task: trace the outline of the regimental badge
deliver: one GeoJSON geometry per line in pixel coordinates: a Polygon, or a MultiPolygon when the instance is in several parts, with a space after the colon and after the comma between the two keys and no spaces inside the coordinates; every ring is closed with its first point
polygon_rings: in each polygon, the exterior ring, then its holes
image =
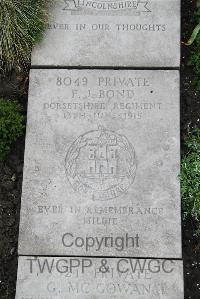
{"type": "Polygon", "coordinates": [[[118,197],[127,191],[131,184],[133,183],[136,173],[137,164],[135,151],[132,145],[125,136],[112,131],[110,131],[101,127],[97,130],[90,131],[78,137],[68,150],[65,163],[67,177],[74,190],[89,197],[94,200],[109,200],[118,197]]]}

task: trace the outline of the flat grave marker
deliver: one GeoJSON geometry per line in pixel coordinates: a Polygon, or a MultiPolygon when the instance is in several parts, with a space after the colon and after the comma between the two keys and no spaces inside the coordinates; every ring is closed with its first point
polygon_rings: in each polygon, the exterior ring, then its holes
{"type": "Polygon", "coordinates": [[[142,1],[138,0],[133,1],[117,0],[58,0],[52,9],[51,16],[43,41],[37,46],[33,52],[32,61],[32,66],[87,66],[142,67],[179,67],[180,63],[180,0],[146,0],[142,1]]]}
{"type": "Polygon", "coordinates": [[[162,260],[126,259],[110,259],[55,257],[30,257],[19,257],[18,279],[17,288],[16,299],[29,298],[39,298],[52,299],[56,298],[63,299],[119,299],[123,298],[126,299],[183,299],[183,270],[181,261],[162,260]]]}
{"type": "Polygon", "coordinates": [[[175,258],[181,258],[181,226],[179,173],[180,159],[179,112],[179,71],[103,70],[31,70],[24,173],[19,242],[19,255],[40,255],[113,256],[175,258]]]}

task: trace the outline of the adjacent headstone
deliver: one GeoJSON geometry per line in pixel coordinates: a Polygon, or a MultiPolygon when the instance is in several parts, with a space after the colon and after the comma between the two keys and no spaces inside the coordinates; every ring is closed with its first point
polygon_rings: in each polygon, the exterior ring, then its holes
{"type": "Polygon", "coordinates": [[[103,70],[31,70],[24,173],[19,244],[19,255],[57,255],[138,257],[181,258],[181,226],[179,181],[178,177],[180,148],[179,143],[179,71],[103,70]]]}
{"type": "Polygon", "coordinates": [[[121,298],[128,299],[183,299],[183,275],[182,262],[169,260],[119,259],[106,259],[57,257],[19,257],[18,279],[16,299],[29,298],[43,298],[48,299],[52,298],[65,299],[106,299],[110,298],[121,299],[121,298]]]}
{"type": "Polygon", "coordinates": [[[36,48],[33,53],[32,62],[33,66],[90,66],[95,66],[158,67],[179,67],[180,61],[180,0],[146,0],[142,1],[138,0],[133,1],[117,0],[58,0],[56,5],[52,9],[52,19],[48,25],[44,39],[36,48]]]}

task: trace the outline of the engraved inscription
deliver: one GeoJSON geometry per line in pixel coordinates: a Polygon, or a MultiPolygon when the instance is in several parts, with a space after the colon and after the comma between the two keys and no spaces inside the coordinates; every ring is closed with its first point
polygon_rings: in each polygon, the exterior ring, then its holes
{"type": "Polygon", "coordinates": [[[17,291],[25,290],[23,297],[16,297],[20,299],[27,299],[80,298],[84,299],[89,298],[114,298],[118,299],[125,298],[139,299],[162,298],[184,298],[180,295],[181,289],[181,280],[177,279],[181,270],[180,263],[172,260],[138,259],[132,259],[124,258],[114,259],[104,258],[100,259],[71,257],[66,258],[52,257],[47,258],[45,257],[25,257],[23,262],[26,266],[26,272],[21,275],[21,279],[17,291]],[[37,284],[39,290],[37,295],[34,295],[34,287],[32,296],[30,290],[30,279],[37,284]],[[25,274],[28,279],[24,278],[25,274]],[[64,297],[60,297],[62,293],[64,297]]]}
{"type": "Polygon", "coordinates": [[[111,131],[106,130],[103,128],[99,128],[99,130],[87,132],[87,133],[79,137],[72,145],[67,153],[65,166],[68,179],[74,190],[89,196],[94,200],[108,200],[119,196],[125,192],[130,186],[133,183],[136,171],[136,155],[133,147],[126,137],[111,131]]]}
{"type": "Polygon", "coordinates": [[[60,116],[64,118],[66,121],[71,120],[104,120],[111,118],[114,120],[120,120],[124,121],[133,120],[137,121],[147,117],[155,112],[156,114],[165,108],[163,103],[155,101],[154,96],[154,92],[157,92],[153,88],[150,78],[142,77],[128,77],[124,76],[120,77],[116,76],[99,76],[92,80],[87,76],[74,77],[68,76],[60,76],[56,78],[55,84],[59,87],[59,91],[65,89],[69,96],[69,98],[59,96],[50,98],[49,101],[42,104],[46,114],[49,111],[58,111],[60,116]],[[140,94],[142,88],[143,90],[149,94],[148,100],[144,98],[140,100],[140,94]]]}
{"type": "Polygon", "coordinates": [[[149,13],[151,12],[150,7],[150,1],[148,0],[144,1],[136,0],[132,1],[120,0],[111,1],[113,0],[64,0],[62,11],[70,11],[72,15],[73,14],[104,15],[119,15],[126,14],[124,15],[130,14],[135,15],[133,14],[139,15],[142,13],[149,13]]]}

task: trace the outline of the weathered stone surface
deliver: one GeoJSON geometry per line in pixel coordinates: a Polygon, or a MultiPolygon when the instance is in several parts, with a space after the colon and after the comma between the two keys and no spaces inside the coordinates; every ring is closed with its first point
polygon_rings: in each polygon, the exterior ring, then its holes
{"type": "Polygon", "coordinates": [[[48,255],[115,256],[172,258],[181,258],[181,222],[180,218],[179,167],[179,71],[73,70],[31,70],[24,175],[19,243],[19,255],[48,255]]]}
{"type": "Polygon", "coordinates": [[[113,259],[108,259],[104,260],[95,258],[90,258],[48,257],[49,258],[41,257],[36,258],[32,257],[19,257],[18,279],[16,299],[28,298],[39,299],[51,299],[55,298],[64,299],[134,299],[183,299],[183,270],[181,261],[159,260],[113,259]],[[108,270],[110,270],[106,273],[101,273],[108,270]],[[106,261],[106,266],[101,265],[105,263],[106,261]]]}
{"type": "Polygon", "coordinates": [[[58,0],[56,5],[52,10],[52,18],[47,28],[45,36],[41,44],[37,46],[33,53],[32,61],[32,65],[65,66],[114,66],[159,67],[178,67],[180,59],[180,0],[148,0],[144,1],[106,0],[74,0],[68,1],[58,0]]]}

